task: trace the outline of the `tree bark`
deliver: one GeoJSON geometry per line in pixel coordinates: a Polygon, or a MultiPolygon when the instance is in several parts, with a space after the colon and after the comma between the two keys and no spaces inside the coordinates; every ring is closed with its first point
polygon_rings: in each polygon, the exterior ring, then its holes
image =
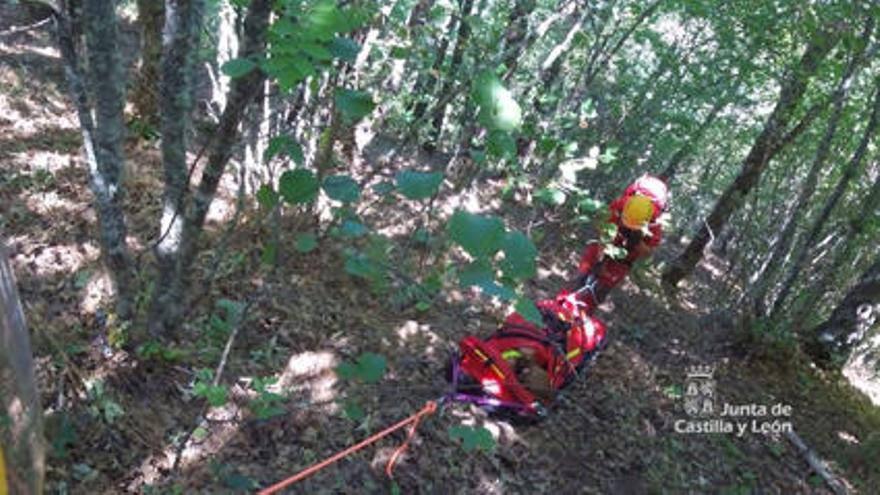
{"type": "Polygon", "coordinates": [[[845,356],[863,340],[867,332],[880,317],[878,310],[880,303],[880,258],[876,258],[826,320],[809,331],[807,350],[817,360],[827,363],[832,352],[845,356]]]}
{"type": "Polygon", "coordinates": [[[709,216],[685,250],[671,265],[662,277],[665,287],[673,290],[679,281],[691,273],[703,255],[703,249],[708,244],[713,232],[720,233],[730,217],[757,182],[769,162],[781,148],[778,144],[786,134],[785,129],[805,91],[810,78],[815,73],[830,50],[837,42],[837,33],[819,32],[811,40],[799,62],[789,73],[782,82],[779,98],[775,107],[744,161],[742,168],[732,185],[722,194],[709,216]]]}
{"type": "Polygon", "coordinates": [[[141,60],[136,82],[132,92],[131,99],[137,114],[141,119],[151,125],[159,127],[158,103],[159,93],[158,83],[160,79],[160,69],[162,50],[162,33],[164,22],[164,5],[162,1],[154,0],[137,0],[138,20],[141,26],[141,60]]]}
{"type": "Polygon", "coordinates": [[[25,494],[39,494],[43,492],[45,446],[42,424],[42,411],[35,381],[29,334],[22,310],[13,271],[9,263],[4,241],[0,240],[0,469],[5,467],[6,485],[0,478],[0,493],[25,494]]]}
{"type": "Polygon", "coordinates": [[[811,247],[819,240],[824,226],[831,214],[846,191],[851,180],[856,176],[868,147],[877,130],[880,119],[880,77],[876,81],[871,114],[869,120],[859,144],[845,168],[833,191],[826,201],[819,215],[809,230],[794,257],[794,261],[781,285],[780,291],[773,304],[770,316],[776,321],[781,314],[782,308],[807,260],[811,247]]]}
{"type": "Polygon", "coordinates": [[[120,318],[127,319],[131,316],[134,287],[134,267],[126,241],[127,227],[122,207],[124,196],[121,181],[124,169],[124,155],[122,147],[125,130],[123,118],[124,98],[124,77],[119,57],[115,7],[111,2],[85,2],[82,19],[86,32],[86,48],[90,72],[84,77],[69,19],[64,13],[55,13],[58,40],[69,90],[76,109],[82,132],[86,163],[88,167],[90,188],[95,198],[95,207],[98,216],[99,240],[103,262],[110,274],[116,294],[116,310],[120,318]],[[93,109],[86,87],[92,88],[93,109]]]}
{"type": "MultiPolygon", "coordinates": [[[[198,245],[203,229],[206,215],[216,193],[220,180],[233,153],[233,147],[238,137],[240,124],[247,106],[254,98],[265,79],[263,71],[255,70],[248,74],[232,81],[229,97],[216,131],[210,142],[207,164],[188,208],[181,208],[183,222],[178,248],[174,254],[172,269],[168,277],[168,286],[173,289],[165,291],[158,287],[152,303],[150,325],[153,332],[162,333],[175,328],[184,312],[191,268],[198,251],[198,245]]],[[[265,52],[269,18],[271,12],[272,0],[251,0],[244,22],[244,38],[238,58],[253,58],[265,52]]]]}
{"type": "Polygon", "coordinates": [[[766,303],[765,298],[769,290],[771,281],[777,269],[783,263],[783,256],[787,254],[794,238],[796,228],[809,204],[817,186],[819,174],[824,167],[831,150],[831,146],[834,139],[848,94],[852,77],[860,60],[860,54],[853,54],[835,91],[833,98],[833,109],[824,133],[816,150],[812,165],[794,204],[784,221],[778,241],[774,245],[771,256],[759,267],[752,280],[760,280],[755,289],[753,299],[755,315],[763,317],[766,310],[766,303]]]}
{"type": "Polygon", "coordinates": [[[162,116],[162,140],[161,147],[164,175],[163,208],[158,242],[155,249],[158,273],[148,317],[148,325],[152,334],[165,332],[168,323],[178,321],[180,317],[182,289],[178,275],[179,252],[185,215],[185,201],[188,190],[189,176],[186,158],[187,136],[192,108],[192,83],[195,51],[201,24],[202,4],[201,0],[167,0],[165,4],[166,19],[163,34],[163,47],[160,104],[162,116]]]}
{"type": "MultiPolygon", "coordinates": [[[[460,19],[455,48],[453,50],[450,67],[442,86],[439,96],[445,95],[451,91],[454,80],[457,79],[458,71],[463,59],[464,51],[467,44],[470,33],[470,26],[468,20],[473,7],[473,0],[463,0],[459,1],[461,21],[460,19]]],[[[433,146],[439,143],[446,111],[446,104],[438,104],[434,111],[432,122],[432,126],[434,134],[433,139],[433,146]]]]}

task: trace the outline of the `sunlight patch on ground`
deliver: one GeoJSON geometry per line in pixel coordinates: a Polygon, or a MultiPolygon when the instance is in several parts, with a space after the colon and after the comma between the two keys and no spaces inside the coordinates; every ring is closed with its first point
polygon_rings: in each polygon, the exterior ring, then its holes
{"type": "MultiPolygon", "coordinates": [[[[880,373],[877,372],[877,366],[880,365],[880,359],[871,353],[860,349],[854,352],[852,357],[843,368],[843,374],[852,386],[864,393],[871,401],[875,405],[880,407],[880,373]]],[[[880,334],[876,334],[873,338],[869,339],[868,349],[880,348],[880,334]]]]}
{"type": "Polygon", "coordinates": [[[100,272],[91,274],[82,292],[82,298],[80,302],[80,311],[84,314],[94,314],[99,307],[106,306],[109,302],[114,300],[115,294],[109,275],[103,269],[100,272]]]}
{"type": "Polygon", "coordinates": [[[431,330],[431,326],[426,324],[420,324],[416,321],[412,320],[408,320],[395,330],[395,332],[401,343],[408,344],[418,344],[419,349],[422,349],[429,357],[434,355],[437,347],[443,345],[444,340],[437,335],[437,333],[431,330]]]}
{"type": "Polygon", "coordinates": [[[56,213],[69,218],[69,215],[74,215],[80,217],[84,217],[89,222],[94,222],[96,219],[95,214],[93,209],[79,202],[75,202],[59,195],[58,191],[48,191],[28,195],[25,200],[27,208],[34,213],[45,216],[50,216],[56,213]]]}
{"type": "Polygon", "coordinates": [[[69,274],[77,271],[87,264],[96,261],[99,256],[99,249],[94,243],[88,242],[81,244],[56,245],[52,246],[40,245],[35,246],[26,242],[25,247],[12,257],[12,264],[18,272],[26,272],[39,277],[44,277],[59,274],[69,274]]]}
{"type": "Polygon", "coordinates": [[[328,351],[321,351],[317,352],[308,351],[291,356],[285,369],[279,377],[277,382],[270,389],[274,392],[293,396],[307,390],[311,402],[319,405],[326,402],[331,402],[326,407],[331,408],[336,405],[332,403],[336,396],[334,389],[337,382],[335,368],[338,363],[338,358],[332,353],[328,351]]]}

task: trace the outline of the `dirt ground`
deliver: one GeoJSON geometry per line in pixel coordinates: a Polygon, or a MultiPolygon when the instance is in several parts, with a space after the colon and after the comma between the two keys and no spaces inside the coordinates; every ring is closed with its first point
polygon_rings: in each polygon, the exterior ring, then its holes
{"type": "MultiPolygon", "coordinates": [[[[457,340],[468,334],[486,335],[496,327],[507,310],[451,285],[426,311],[395,303],[393,297],[381,298],[343,270],[343,253],[329,241],[306,255],[287,249],[276,271],[260,264],[260,248],[252,240],[268,235],[265,219],[249,208],[227,241],[226,251],[206,250],[196,278],[213,275],[176,341],[161,344],[180,353],[160,359],[118,344],[124,331],[103,322],[100,313],[107,310],[107,280],[99,265],[95,218],[81,154],[78,124],[67,99],[60,61],[47,25],[0,38],[0,229],[9,246],[33,339],[47,421],[48,493],[230,493],[268,486],[412,413],[445,393],[444,365],[457,340]],[[223,373],[231,401],[209,409],[190,392],[198,368],[215,368],[228,335],[216,332],[217,302],[226,299],[248,303],[223,373]],[[383,354],[389,362],[384,378],[374,384],[349,383],[336,377],[335,366],[364,352],[383,354]],[[253,414],[254,377],[277,377],[276,390],[288,396],[283,414],[260,420],[253,414]],[[352,421],[343,411],[352,400],[363,408],[364,416],[352,421]]],[[[824,375],[804,362],[794,350],[750,338],[748,330],[717,302],[723,261],[709,256],[673,305],[657,291],[657,264],[669,259],[679,248],[670,240],[656,257],[655,266],[615,291],[599,312],[609,327],[610,346],[587,374],[566,390],[548,419],[536,426],[513,425],[467,405],[449,404],[424,421],[394,472],[393,484],[384,474],[384,463],[404,437],[398,433],[299,483],[290,493],[826,493],[828,489],[784,435],[777,433],[680,433],[675,426],[690,418],[683,407],[690,366],[710,366],[713,372],[715,405],[790,405],[790,415],[735,418],[762,421],[776,419],[789,424],[850,488],[866,493],[879,493],[880,413],[839,376],[824,375]],[[497,442],[492,451],[466,451],[447,432],[456,425],[483,425],[497,442]]],[[[535,298],[555,292],[572,268],[585,233],[553,210],[531,211],[518,201],[482,201],[502,183],[488,178],[464,194],[439,198],[440,212],[473,202],[504,217],[510,227],[541,232],[539,276],[529,288],[535,298]]],[[[132,248],[142,253],[157,231],[161,171],[155,142],[132,140],[128,146],[128,211],[132,248]]],[[[393,214],[378,209],[367,218],[373,228],[386,232],[400,248],[418,210],[411,204],[393,214]]],[[[39,20],[14,10],[0,2],[0,31],[39,20]]],[[[224,234],[221,221],[209,225],[210,246],[224,234]]],[[[151,254],[139,257],[147,273],[151,254]]],[[[301,221],[290,217],[285,226],[294,229],[301,221]]]]}

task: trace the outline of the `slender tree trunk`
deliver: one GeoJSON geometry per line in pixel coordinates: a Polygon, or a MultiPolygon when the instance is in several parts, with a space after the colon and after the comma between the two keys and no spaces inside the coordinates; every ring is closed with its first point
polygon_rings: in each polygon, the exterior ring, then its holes
{"type": "Polygon", "coordinates": [[[862,342],[867,332],[880,318],[878,311],[880,307],[880,259],[876,255],[873,262],[835,308],[827,320],[809,330],[806,350],[821,362],[827,362],[831,352],[839,353],[846,357],[852,349],[862,342]]]}
{"type": "Polygon", "coordinates": [[[179,254],[185,214],[185,202],[188,191],[189,175],[186,157],[187,135],[193,103],[191,99],[195,52],[201,24],[202,6],[201,0],[167,0],[165,4],[166,19],[163,34],[163,50],[161,88],[162,138],[161,147],[164,171],[163,211],[160,226],[160,239],[156,247],[158,279],[154,287],[148,323],[151,333],[158,334],[167,331],[169,324],[180,319],[182,291],[179,274],[179,254]]]}
{"type": "Polygon", "coordinates": [[[160,67],[162,51],[162,33],[164,22],[164,2],[159,0],[137,0],[138,19],[141,29],[141,59],[140,66],[132,92],[131,99],[137,114],[141,119],[153,126],[159,126],[158,104],[159,92],[158,83],[160,79],[160,67]]]}
{"type": "Polygon", "coordinates": [[[502,62],[506,68],[506,73],[514,71],[518,64],[518,60],[524,48],[529,32],[529,15],[535,8],[535,0],[516,0],[515,4],[508,18],[508,27],[505,33],[503,43],[504,48],[502,52],[502,62]]]}
{"type": "MultiPolygon", "coordinates": [[[[450,40],[450,36],[444,36],[441,41],[436,51],[436,57],[428,74],[421,74],[417,79],[412,94],[418,97],[426,93],[432,93],[437,82],[439,74],[444,64],[450,40]]],[[[427,110],[428,106],[428,101],[420,98],[413,108],[413,116],[414,122],[419,122],[427,110]]],[[[455,21],[455,16],[451,16],[445,30],[449,31],[453,28],[455,21]]]]}
{"type": "MultiPolygon", "coordinates": [[[[200,182],[187,209],[180,235],[180,242],[170,286],[177,288],[177,299],[170,300],[157,294],[153,304],[162,304],[154,313],[165,317],[158,322],[161,326],[155,328],[159,331],[166,331],[178,325],[185,306],[191,268],[198,252],[198,247],[208,209],[215,196],[220,180],[233,153],[233,147],[239,136],[239,126],[249,103],[253,101],[265,79],[263,71],[255,70],[248,74],[232,81],[229,97],[218,126],[210,144],[207,163],[200,182]]],[[[238,58],[255,58],[265,51],[268,26],[273,0],[251,0],[244,22],[244,39],[238,58]]]]}
{"type": "Polygon", "coordinates": [[[817,70],[828,53],[837,41],[837,35],[821,31],[811,40],[799,62],[789,73],[782,83],[779,100],[749,152],[738,175],[731,186],[723,193],[704,224],[684,251],[672,264],[662,277],[665,287],[673,290],[680,280],[690,274],[703,255],[703,249],[708,243],[713,232],[720,233],[730,217],[757,182],[769,162],[780,149],[779,143],[785,136],[785,129],[805,91],[810,78],[817,70]]]}
{"type": "Polygon", "coordinates": [[[589,63],[582,73],[584,77],[581,84],[586,87],[590,86],[595,78],[606,66],[632,35],[638,27],[644,23],[657,9],[662,4],[661,0],[655,0],[645,8],[621,36],[610,50],[603,53],[604,45],[594,52],[594,56],[590,58],[589,63]]]}
{"type": "Polygon", "coordinates": [[[0,239],[0,417],[7,419],[0,423],[0,468],[6,472],[5,484],[0,478],[0,493],[35,495],[43,493],[45,446],[40,398],[36,386],[29,334],[22,310],[13,270],[9,264],[4,240],[0,239]]]}
{"type": "Polygon", "coordinates": [[[780,291],[772,306],[771,319],[777,320],[787,299],[791,292],[797,279],[805,265],[811,248],[819,239],[826,222],[842,197],[851,181],[857,174],[868,147],[877,130],[878,122],[880,122],[880,78],[878,78],[874,93],[871,115],[860,142],[852,157],[845,167],[841,176],[833,191],[826,201],[819,215],[812,225],[794,256],[794,261],[781,285],[780,291]]]}
{"type": "Polygon", "coordinates": [[[755,314],[762,317],[766,310],[766,303],[765,298],[770,287],[771,281],[778,267],[782,264],[784,255],[788,253],[792,241],[795,236],[796,226],[800,223],[803,213],[807,209],[817,186],[819,174],[824,167],[831,150],[831,146],[834,139],[847,97],[851,79],[859,62],[859,55],[854,53],[833,95],[833,109],[825,130],[815,153],[812,165],[794,204],[785,218],[778,242],[774,245],[771,256],[759,268],[751,280],[760,280],[755,289],[753,297],[755,314]]]}
{"type": "Polygon", "coordinates": [[[116,310],[122,319],[131,317],[134,288],[134,267],[126,241],[127,229],[122,205],[124,196],[121,180],[123,175],[124,157],[122,146],[125,130],[123,118],[124,98],[124,76],[119,59],[115,6],[109,2],[86,2],[82,20],[85,27],[87,53],[90,71],[87,77],[83,76],[69,19],[64,14],[56,13],[57,34],[69,90],[77,111],[82,131],[90,188],[95,198],[95,207],[98,215],[99,235],[102,258],[113,282],[116,295],[116,310]],[[94,108],[89,104],[88,86],[93,92],[94,108]]]}
{"type": "MultiPolygon", "coordinates": [[[[471,14],[473,6],[473,0],[461,0],[459,3],[461,20],[460,20],[457,34],[456,45],[453,51],[450,67],[438,96],[444,95],[451,91],[454,80],[457,79],[459,68],[462,62],[465,48],[467,44],[470,33],[470,27],[468,22],[468,18],[471,14]]],[[[434,131],[433,143],[436,147],[442,133],[442,129],[446,111],[446,104],[438,104],[434,111],[432,123],[432,127],[434,131]]]]}

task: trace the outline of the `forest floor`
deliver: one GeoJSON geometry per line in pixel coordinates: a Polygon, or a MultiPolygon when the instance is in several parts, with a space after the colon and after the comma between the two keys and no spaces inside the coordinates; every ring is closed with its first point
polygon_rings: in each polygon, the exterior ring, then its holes
{"type": "MultiPolygon", "coordinates": [[[[211,241],[195,280],[210,279],[177,340],[134,351],[123,341],[130,330],[101,322],[96,313],[107,305],[107,282],[98,265],[97,229],[81,153],[78,123],[66,97],[60,62],[46,27],[0,38],[0,230],[9,246],[35,348],[39,383],[47,415],[48,493],[228,493],[267,486],[412,413],[445,392],[444,364],[462,335],[491,333],[506,311],[469,292],[449,287],[430,307],[421,311],[374,294],[367,285],[345,273],[342,252],[324,238],[320,248],[304,255],[287,249],[274,271],[261,264],[257,239],[267,235],[266,220],[250,208],[227,237],[221,208],[208,228],[211,241]],[[190,392],[199,368],[215,369],[228,341],[233,343],[222,376],[231,398],[226,405],[209,408],[190,392]],[[333,368],[363,352],[383,354],[388,360],[387,374],[374,385],[339,381],[333,368]],[[222,298],[248,305],[233,339],[218,315],[222,298]],[[254,377],[277,377],[275,389],[290,398],[277,404],[255,390],[254,377]],[[283,408],[285,413],[263,420],[253,416],[260,398],[283,408]],[[363,409],[363,416],[351,412],[352,401],[363,409]]],[[[790,417],[730,418],[786,421],[847,485],[863,493],[880,493],[880,413],[839,375],[824,374],[810,366],[784,341],[757,340],[718,302],[723,261],[709,256],[672,305],[658,290],[656,265],[615,291],[599,312],[610,331],[610,345],[587,374],[567,389],[547,420],[533,426],[511,425],[471,407],[452,405],[425,420],[394,473],[401,493],[823,493],[829,491],[792,444],[779,434],[676,433],[676,420],[689,419],[681,404],[689,365],[714,366],[715,404],[790,405],[790,417]],[[447,432],[460,424],[485,426],[497,440],[493,450],[467,452],[447,432]]],[[[533,209],[516,199],[489,202],[504,178],[487,178],[463,195],[444,194],[436,201],[441,212],[466,203],[502,216],[510,227],[539,232],[540,274],[528,289],[535,299],[555,292],[570,273],[585,234],[560,212],[533,209]]],[[[128,213],[132,249],[142,253],[157,229],[161,170],[156,142],[129,142],[128,213]]],[[[289,493],[385,493],[397,491],[383,474],[384,462],[404,437],[399,433],[304,481],[289,493]]],[[[401,251],[412,254],[421,249],[405,239],[419,213],[414,204],[393,214],[378,207],[368,219],[372,227],[390,234],[401,251]]],[[[667,260],[680,248],[670,240],[655,258],[667,260]]],[[[20,23],[10,16],[0,15],[0,32],[20,23]]],[[[234,195],[228,190],[218,204],[229,206],[234,195]]],[[[142,259],[148,273],[149,252],[142,259]]]]}

